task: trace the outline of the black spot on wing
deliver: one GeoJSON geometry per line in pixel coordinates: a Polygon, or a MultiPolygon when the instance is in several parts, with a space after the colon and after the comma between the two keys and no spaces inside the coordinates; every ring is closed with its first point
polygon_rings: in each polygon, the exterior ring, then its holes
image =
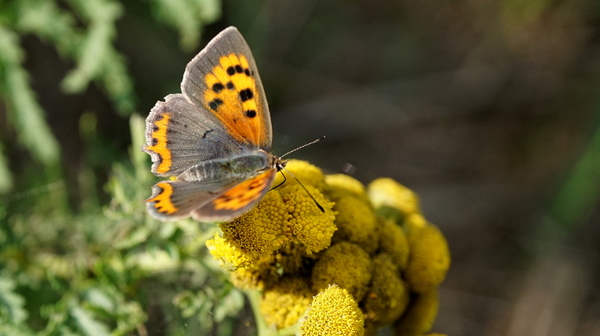
{"type": "Polygon", "coordinates": [[[247,88],[248,89],[244,89],[239,92],[239,96],[242,101],[243,102],[244,102],[253,98],[253,93],[251,89],[247,88]]]}
{"type": "Polygon", "coordinates": [[[216,93],[220,93],[224,88],[223,84],[219,83],[215,83],[212,87],[212,90],[216,93]]]}
{"type": "Polygon", "coordinates": [[[209,101],[209,106],[213,111],[217,111],[218,107],[224,103],[223,100],[219,99],[220,98],[215,98],[215,99],[210,102],[209,101]]]}

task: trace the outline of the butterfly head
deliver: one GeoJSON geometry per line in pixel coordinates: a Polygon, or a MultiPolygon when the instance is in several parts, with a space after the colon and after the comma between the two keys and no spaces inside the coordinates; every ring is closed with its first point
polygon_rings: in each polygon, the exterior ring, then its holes
{"type": "Polygon", "coordinates": [[[276,169],[278,172],[284,169],[286,166],[288,162],[288,160],[283,160],[279,157],[275,157],[274,155],[274,160],[273,165],[276,169]]]}

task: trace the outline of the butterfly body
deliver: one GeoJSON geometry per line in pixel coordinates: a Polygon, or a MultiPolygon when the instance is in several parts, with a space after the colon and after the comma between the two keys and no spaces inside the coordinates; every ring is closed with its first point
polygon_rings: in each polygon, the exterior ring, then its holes
{"type": "Polygon", "coordinates": [[[187,65],[181,85],[182,93],[169,95],[155,105],[146,120],[146,145],[141,149],[152,156],[152,171],[155,175],[171,179],[155,184],[152,195],[146,202],[149,213],[160,220],[174,220],[190,216],[201,221],[228,221],[250,210],[267,193],[276,173],[286,164],[276,156],[271,154],[272,132],[267,102],[254,59],[246,42],[236,28],[230,26],[218,35],[187,65]]]}
{"type": "Polygon", "coordinates": [[[192,182],[201,182],[236,181],[240,182],[252,177],[265,170],[271,169],[273,156],[263,151],[258,151],[254,153],[244,154],[225,159],[217,159],[204,161],[188,169],[176,178],[181,181],[192,182]]]}

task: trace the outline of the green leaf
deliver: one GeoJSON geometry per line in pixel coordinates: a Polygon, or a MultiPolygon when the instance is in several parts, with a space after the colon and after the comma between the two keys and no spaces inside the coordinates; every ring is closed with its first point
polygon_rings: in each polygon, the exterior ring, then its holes
{"type": "Polygon", "coordinates": [[[44,119],[44,111],[38,103],[27,79],[28,75],[21,65],[21,60],[23,53],[20,47],[17,35],[13,32],[0,25],[0,65],[4,73],[2,87],[4,88],[11,120],[18,132],[18,138],[32,153],[35,158],[47,165],[57,163],[59,155],[59,147],[57,142],[44,119]]]}
{"type": "Polygon", "coordinates": [[[104,310],[107,312],[111,313],[115,311],[115,306],[112,298],[102,291],[96,288],[89,288],[84,294],[87,301],[91,306],[99,308],[104,310]]]}
{"type": "Polygon", "coordinates": [[[4,276],[0,276],[0,317],[5,316],[2,320],[13,323],[16,325],[24,322],[28,316],[27,311],[24,309],[25,301],[19,294],[14,293],[15,285],[14,281],[4,276]]]}
{"type": "Polygon", "coordinates": [[[77,305],[73,305],[70,309],[70,314],[76,322],[78,328],[83,335],[90,336],[110,336],[110,331],[106,325],[96,320],[90,312],[77,305]]]}
{"type": "Polygon", "coordinates": [[[67,56],[71,54],[81,42],[81,34],[76,30],[75,19],[71,13],[60,9],[54,1],[25,0],[18,2],[17,15],[18,20],[16,25],[19,30],[24,33],[32,33],[37,34],[40,38],[51,40],[62,55],[67,56]]]}
{"type": "Polygon", "coordinates": [[[110,41],[114,35],[114,26],[105,22],[92,24],[83,42],[77,62],[77,66],[74,70],[70,71],[64,79],[62,85],[63,90],[68,93],[78,93],[86,89],[89,82],[98,77],[103,68],[104,58],[111,47],[110,41]]]}
{"type": "Polygon", "coordinates": [[[180,44],[184,50],[191,50],[197,46],[202,32],[202,27],[215,21],[220,17],[220,4],[218,0],[153,0],[153,4],[156,6],[155,11],[158,17],[168,24],[174,27],[179,31],[180,37],[180,44]]]}
{"type": "Polygon", "coordinates": [[[37,335],[33,331],[22,325],[4,324],[0,324],[0,336],[33,336],[37,335]]]}

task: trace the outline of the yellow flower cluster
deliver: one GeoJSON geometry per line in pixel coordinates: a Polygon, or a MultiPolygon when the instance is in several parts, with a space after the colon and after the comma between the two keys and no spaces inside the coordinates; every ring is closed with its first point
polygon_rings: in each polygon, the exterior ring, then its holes
{"type": "Polygon", "coordinates": [[[310,306],[305,315],[300,322],[300,326],[297,335],[300,336],[331,336],[335,335],[360,336],[364,336],[364,320],[362,311],[359,308],[357,303],[353,298],[346,290],[335,285],[332,285],[315,296],[310,306]]]}
{"type": "MultiPolygon", "coordinates": [[[[306,162],[290,160],[286,168],[303,183],[306,189],[288,175],[285,183],[267,195],[256,208],[230,223],[220,224],[224,235],[208,241],[207,245],[215,258],[228,270],[232,270],[231,279],[236,287],[262,291],[260,310],[267,324],[280,329],[299,325],[299,335],[376,335],[377,329],[383,326],[393,325],[397,335],[425,335],[433,324],[438,308],[437,288],[443,280],[451,263],[447,242],[439,230],[427,221],[420,211],[418,197],[413,191],[388,178],[380,178],[365,186],[350,176],[339,174],[325,176],[320,169],[306,162]],[[300,323],[298,318],[306,311],[300,323]]],[[[283,177],[278,177],[274,185],[283,182],[283,177]]]]}

